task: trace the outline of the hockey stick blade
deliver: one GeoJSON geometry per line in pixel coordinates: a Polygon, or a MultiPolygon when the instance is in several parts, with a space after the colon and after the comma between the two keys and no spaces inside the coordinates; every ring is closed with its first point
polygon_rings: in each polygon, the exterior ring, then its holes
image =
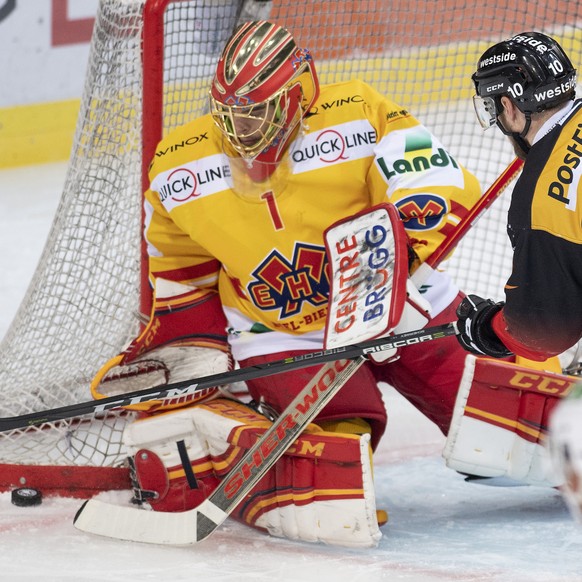
{"type": "Polygon", "coordinates": [[[80,509],[74,519],[75,527],[84,532],[123,540],[164,545],[193,545],[207,538],[225,521],[227,517],[297,438],[306,427],[366,360],[363,355],[353,360],[338,360],[321,368],[313,378],[288,406],[265,434],[261,436],[223,480],[209,497],[197,507],[184,512],[158,512],[127,506],[117,506],[94,499],[88,500],[80,509]]]}
{"type": "Polygon", "coordinates": [[[367,354],[434,340],[457,334],[456,321],[446,324],[348,345],[304,354],[258,365],[238,369],[227,372],[136,391],[130,393],[75,404],[17,416],[0,418],[0,432],[22,429],[47,423],[92,414],[97,414],[146,401],[180,398],[207,388],[244,381],[317,365],[342,359],[351,360],[367,354]]]}

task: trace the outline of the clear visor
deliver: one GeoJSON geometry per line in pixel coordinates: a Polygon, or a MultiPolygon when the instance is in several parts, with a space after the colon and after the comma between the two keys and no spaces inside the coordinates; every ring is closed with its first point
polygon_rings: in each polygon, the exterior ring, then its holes
{"type": "Polygon", "coordinates": [[[496,106],[494,98],[490,97],[482,97],[478,95],[473,95],[473,103],[475,111],[481,127],[485,130],[496,124],[497,118],[496,106]]]}
{"type": "Polygon", "coordinates": [[[230,168],[229,174],[226,179],[228,185],[239,197],[251,202],[265,202],[269,196],[282,194],[287,188],[292,171],[288,152],[278,162],[261,161],[256,159],[251,160],[236,156],[227,156],[230,168]]]}
{"type": "Polygon", "coordinates": [[[244,158],[254,158],[268,147],[276,138],[280,131],[284,129],[287,114],[288,102],[286,91],[282,91],[268,101],[247,106],[231,106],[223,104],[210,97],[210,106],[211,114],[216,124],[236,152],[244,158]]]}

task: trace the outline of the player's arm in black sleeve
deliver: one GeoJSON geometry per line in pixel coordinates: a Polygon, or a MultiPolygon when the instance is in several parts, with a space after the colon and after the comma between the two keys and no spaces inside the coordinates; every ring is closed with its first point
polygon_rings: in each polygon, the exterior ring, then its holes
{"type": "Polygon", "coordinates": [[[580,293],[582,286],[582,246],[540,230],[525,229],[519,232],[515,238],[513,269],[505,288],[506,302],[503,308],[493,317],[492,326],[494,332],[508,349],[517,354],[533,359],[544,359],[563,352],[576,343],[582,335],[582,297],[580,293]],[[539,358],[531,358],[537,354],[539,358]]]}

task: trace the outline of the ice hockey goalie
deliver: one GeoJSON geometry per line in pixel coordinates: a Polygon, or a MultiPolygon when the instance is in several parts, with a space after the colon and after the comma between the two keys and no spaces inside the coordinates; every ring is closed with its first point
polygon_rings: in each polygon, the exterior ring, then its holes
{"type": "MultiPolygon", "coordinates": [[[[234,512],[235,519],[279,537],[351,547],[373,547],[381,537],[377,519],[371,464],[370,427],[360,419],[329,422],[325,428],[312,424],[268,473],[256,485],[234,512]]],[[[200,504],[271,424],[271,420],[260,412],[261,407],[241,402],[216,387],[178,401],[153,401],[138,405],[141,417],[127,427],[124,434],[137,502],[147,504],[157,511],[184,511],[200,504]]],[[[93,394],[98,398],[167,381],[171,382],[230,370],[231,360],[225,337],[226,322],[217,295],[169,281],[158,280],[152,314],[147,328],[124,352],[104,365],[92,384],[93,394]]]]}

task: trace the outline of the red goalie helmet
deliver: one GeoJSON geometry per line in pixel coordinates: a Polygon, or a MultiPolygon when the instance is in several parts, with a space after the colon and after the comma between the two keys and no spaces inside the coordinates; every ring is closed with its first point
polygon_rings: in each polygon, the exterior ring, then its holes
{"type": "Polygon", "coordinates": [[[302,118],[316,100],[319,90],[316,72],[309,51],[298,47],[293,37],[286,29],[267,21],[245,22],[239,26],[227,43],[219,60],[210,91],[210,112],[217,126],[237,153],[248,161],[258,161],[276,164],[280,160],[286,146],[302,118]]]}

